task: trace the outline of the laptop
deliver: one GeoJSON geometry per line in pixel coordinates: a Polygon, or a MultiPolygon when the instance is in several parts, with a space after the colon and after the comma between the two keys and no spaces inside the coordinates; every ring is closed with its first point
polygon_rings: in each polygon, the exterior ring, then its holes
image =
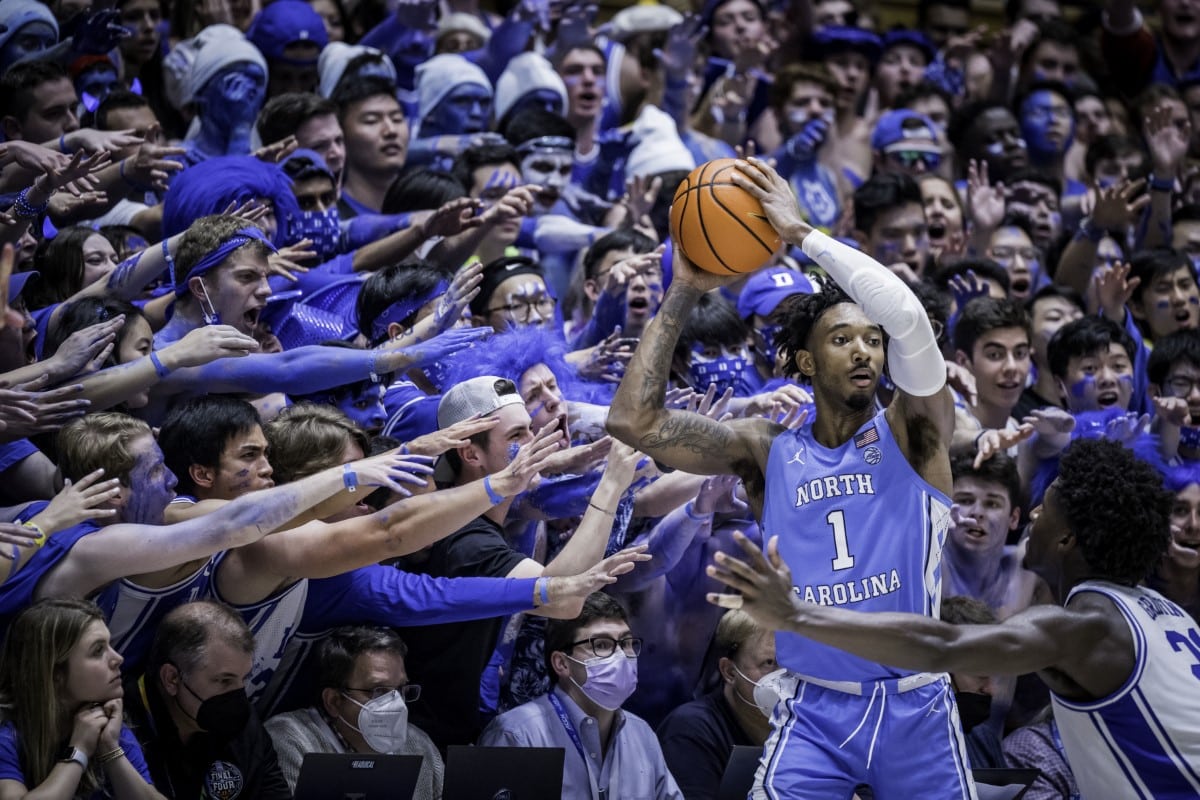
{"type": "Polygon", "coordinates": [[[423,759],[418,755],[340,754],[309,753],[304,756],[297,782],[293,800],[411,800],[416,787],[423,759]]]}
{"type": "Polygon", "coordinates": [[[756,770],[764,748],[751,746],[735,746],[727,763],[717,794],[717,800],[745,800],[751,788],[756,770]]]}
{"type": "Polygon", "coordinates": [[[972,773],[976,786],[979,800],[1020,800],[1041,774],[1038,769],[1005,769],[973,769],[972,773]]]}
{"type": "Polygon", "coordinates": [[[559,748],[450,746],[447,755],[442,800],[562,800],[564,750],[559,748]]]}

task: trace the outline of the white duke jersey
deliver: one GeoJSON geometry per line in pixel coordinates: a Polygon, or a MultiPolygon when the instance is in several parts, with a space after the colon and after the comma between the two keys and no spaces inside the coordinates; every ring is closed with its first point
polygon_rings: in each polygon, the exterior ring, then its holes
{"type": "MultiPolygon", "coordinates": [[[[911,612],[933,617],[939,616],[941,551],[949,528],[950,498],[922,478],[909,463],[891,431],[884,411],[880,411],[839,448],[825,448],[814,439],[811,426],[779,434],[772,444],[767,463],[762,521],[764,541],[778,534],[780,555],[790,565],[797,595],[807,602],[869,612],[911,612]]],[[[784,633],[776,634],[777,661],[796,673],[824,680],[862,682],[902,677],[912,672],[879,665],[799,635],[784,633]]]]}
{"type": "Polygon", "coordinates": [[[1135,666],[1127,682],[1111,696],[1092,703],[1075,703],[1052,694],[1055,718],[1074,775],[1084,800],[1112,798],[1158,800],[1194,800],[1200,796],[1200,625],[1176,604],[1145,587],[1128,587],[1106,582],[1090,581],[1078,585],[1071,593],[1096,592],[1110,599],[1121,611],[1130,628],[1135,648],[1135,666]]]}

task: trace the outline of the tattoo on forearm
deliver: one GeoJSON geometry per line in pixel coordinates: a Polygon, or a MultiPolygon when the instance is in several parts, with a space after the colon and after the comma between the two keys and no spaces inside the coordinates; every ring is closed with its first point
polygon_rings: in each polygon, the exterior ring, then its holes
{"type": "Polygon", "coordinates": [[[638,449],[648,453],[652,451],[673,448],[682,448],[700,456],[727,458],[733,445],[733,435],[722,425],[699,415],[669,416],[656,430],[641,437],[638,444],[638,449]]]}
{"type": "Polygon", "coordinates": [[[674,349],[682,329],[699,295],[694,291],[671,291],[656,315],[636,352],[631,366],[634,374],[641,381],[638,402],[643,408],[659,408],[663,405],[674,349]]]}

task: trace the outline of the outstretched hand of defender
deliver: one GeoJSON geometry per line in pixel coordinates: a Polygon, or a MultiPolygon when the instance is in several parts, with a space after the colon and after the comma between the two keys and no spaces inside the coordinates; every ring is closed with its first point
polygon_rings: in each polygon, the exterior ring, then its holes
{"type": "Polygon", "coordinates": [[[730,173],[731,180],[762,203],[764,213],[767,219],[784,240],[790,244],[799,245],[805,236],[814,229],[804,219],[795,195],[788,181],[766,162],[757,158],[737,160],[735,170],[730,173]]]}
{"type": "Polygon", "coordinates": [[[795,595],[790,569],[778,553],[778,536],[771,537],[768,543],[766,556],[742,533],[734,532],[734,538],[747,560],[743,561],[725,552],[715,553],[714,564],[706,568],[706,575],[727,585],[738,593],[707,593],[706,598],[710,603],[726,609],[739,609],[746,612],[759,624],[772,630],[788,629],[802,602],[795,595]]]}

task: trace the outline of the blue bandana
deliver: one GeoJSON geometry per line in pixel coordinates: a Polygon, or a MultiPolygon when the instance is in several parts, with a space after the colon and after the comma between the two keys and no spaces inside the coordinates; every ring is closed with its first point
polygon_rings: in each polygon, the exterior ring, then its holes
{"type": "Polygon", "coordinates": [[[434,299],[445,293],[448,288],[448,283],[443,280],[427,293],[419,295],[401,298],[386,308],[375,320],[372,325],[371,337],[373,341],[386,338],[388,326],[393,323],[400,323],[415,313],[422,307],[434,299]]]}
{"type": "Polygon", "coordinates": [[[188,292],[187,285],[191,278],[208,273],[220,264],[232,253],[243,246],[253,241],[260,241],[274,253],[277,249],[266,237],[262,230],[255,226],[249,226],[239,230],[232,236],[193,265],[185,277],[175,287],[176,298],[184,297],[188,292]]]}

